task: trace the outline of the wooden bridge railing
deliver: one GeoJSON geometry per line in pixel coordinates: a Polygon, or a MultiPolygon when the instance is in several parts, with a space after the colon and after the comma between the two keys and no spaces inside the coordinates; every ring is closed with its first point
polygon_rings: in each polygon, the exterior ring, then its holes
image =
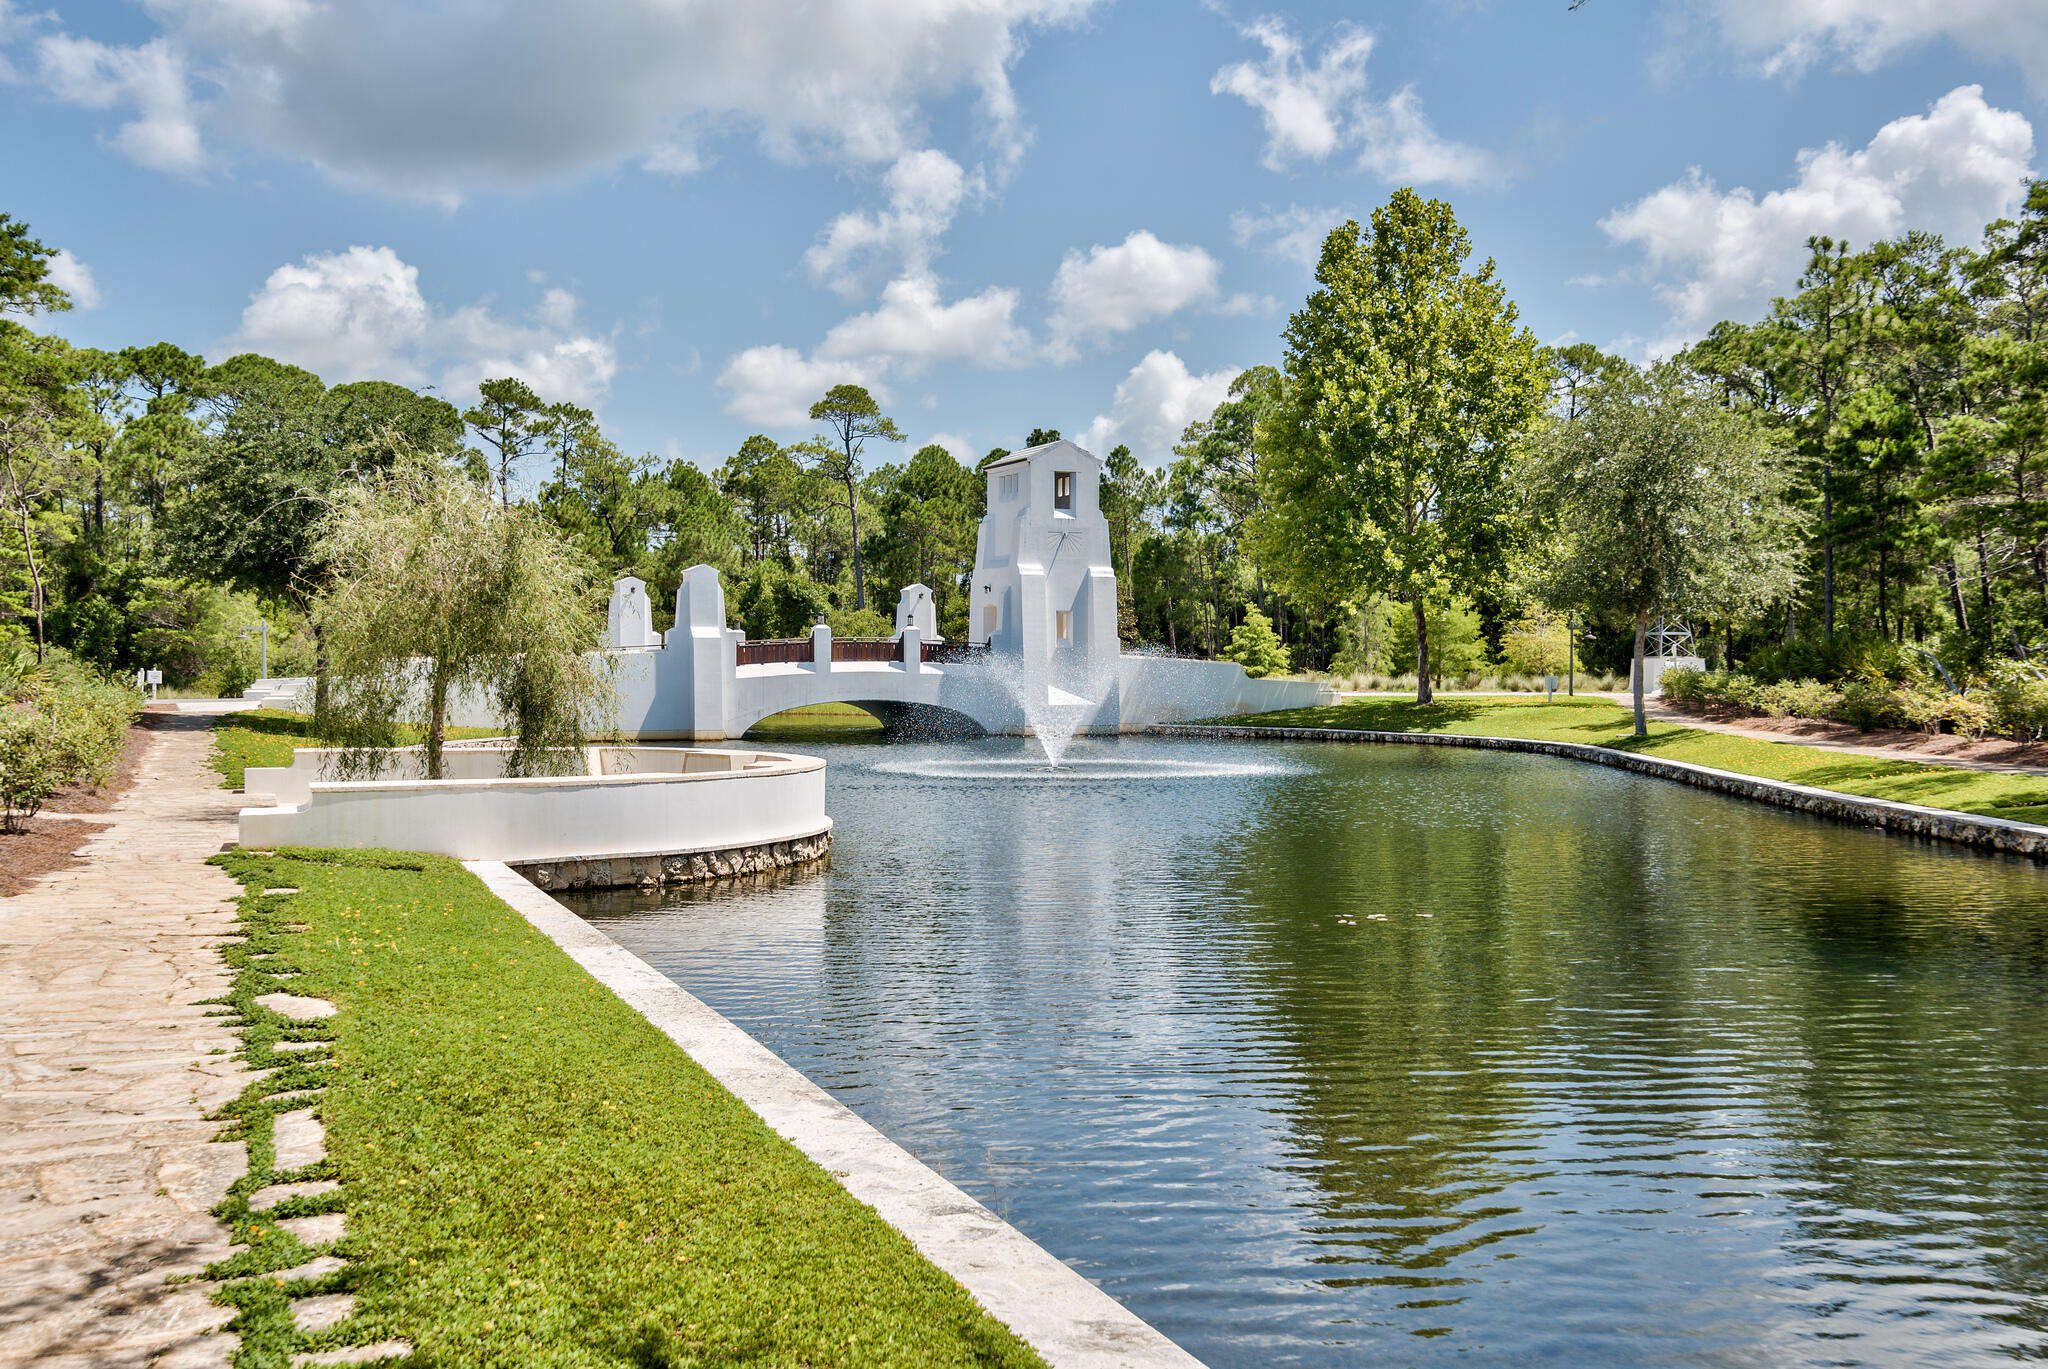
{"type": "Polygon", "coordinates": [[[812,638],[806,637],[791,639],[768,639],[739,643],[736,649],[736,664],[740,666],[752,665],[813,662],[815,658],[812,638]]]}
{"type": "MultiPolygon", "coordinates": [[[[813,638],[803,637],[742,642],[736,647],[736,664],[740,666],[791,663],[813,663],[815,659],[813,638]]],[[[862,662],[899,662],[904,658],[901,638],[835,638],[831,641],[833,661],[862,662]]],[[[923,642],[921,654],[922,662],[940,664],[963,664],[981,661],[987,658],[989,647],[961,642],[923,642]]]]}

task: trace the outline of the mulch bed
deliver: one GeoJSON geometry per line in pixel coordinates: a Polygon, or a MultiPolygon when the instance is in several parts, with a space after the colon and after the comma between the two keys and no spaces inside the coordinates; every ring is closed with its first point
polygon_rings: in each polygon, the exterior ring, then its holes
{"type": "Polygon", "coordinates": [[[1971,739],[1964,736],[1892,729],[1859,730],[1843,723],[1790,717],[1776,718],[1754,715],[1726,706],[1690,706],[1660,699],[1666,707],[1692,717],[1799,740],[1844,743],[1898,752],[1902,759],[1946,760],[1955,759],[2004,764],[2048,767],[2048,744],[1999,738],[1971,739]]]}
{"type": "Polygon", "coordinates": [[[133,783],[149,741],[147,733],[154,728],[153,715],[145,712],[126,736],[122,754],[110,783],[99,790],[86,786],[70,786],[53,793],[42,814],[27,822],[24,832],[0,834],[0,898],[22,892],[43,875],[82,863],[78,854],[88,837],[109,825],[67,815],[107,813],[133,783]]]}
{"type": "Polygon", "coordinates": [[[109,824],[74,818],[38,816],[28,822],[23,833],[0,834],[0,897],[13,896],[31,886],[40,876],[82,863],[78,853],[89,836],[106,828],[109,824]]]}

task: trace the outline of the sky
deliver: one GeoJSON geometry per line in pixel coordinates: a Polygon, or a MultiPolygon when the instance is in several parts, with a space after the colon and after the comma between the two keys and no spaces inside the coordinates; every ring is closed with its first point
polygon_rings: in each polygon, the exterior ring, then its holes
{"type": "Polygon", "coordinates": [[[1119,441],[1156,466],[1245,366],[1281,361],[1284,323],[1309,292],[1322,236],[1406,186],[1449,202],[1541,341],[1589,341],[1639,359],[1668,354],[1724,318],[1752,321],[1795,284],[1814,233],[1864,243],[1919,227],[1964,244],[2020,204],[2048,106],[2048,0],[1583,0],[1419,0],[1379,5],[1159,0],[69,0],[0,0],[0,206],[51,247],[77,308],[37,325],[100,348],[168,340],[214,360],[255,349],[340,381],[391,379],[467,404],[479,379],[516,373],[548,398],[590,406],[624,447],[714,468],[755,431],[786,442],[810,436],[809,404],[842,381],[867,385],[916,446],[938,441],[967,461],[1049,426],[1102,454],[1119,441]]]}

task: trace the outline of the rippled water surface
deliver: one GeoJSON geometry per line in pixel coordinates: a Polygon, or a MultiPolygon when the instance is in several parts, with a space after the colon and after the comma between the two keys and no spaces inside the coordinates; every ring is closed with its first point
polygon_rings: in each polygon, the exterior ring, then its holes
{"type": "Polygon", "coordinates": [[[1045,774],[1030,742],[793,746],[828,756],[835,843],[830,872],[669,894],[584,896],[580,911],[1213,1366],[1983,1364],[2048,1355],[2048,874],[2017,862],[1947,851],[1565,761],[1423,748],[1077,742],[1069,772],[1045,774]]]}

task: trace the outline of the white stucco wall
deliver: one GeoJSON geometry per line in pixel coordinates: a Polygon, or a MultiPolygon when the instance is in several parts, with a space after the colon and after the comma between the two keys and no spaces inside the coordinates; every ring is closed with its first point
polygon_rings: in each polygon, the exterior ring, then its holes
{"type": "Polygon", "coordinates": [[[1312,681],[1249,678],[1235,662],[1199,661],[1165,657],[1125,656],[1120,659],[1120,713],[1122,730],[1133,731],[1156,723],[1174,723],[1335,703],[1335,691],[1312,681]]]}
{"type": "MultiPolygon", "coordinates": [[[[248,790],[268,783],[281,799],[303,783],[304,799],[240,811],[240,844],[253,847],[288,845],[427,851],[467,859],[519,861],[721,850],[789,840],[826,831],[823,760],[779,753],[638,747],[605,750],[602,775],[519,779],[472,777],[432,781],[398,778],[343,782],[312,779],[322,764],[317,752],[292,767],[249,771],[248,790]]],[[[463,770],[496,768],[480,751],[451,753],[463,770]]]]}

